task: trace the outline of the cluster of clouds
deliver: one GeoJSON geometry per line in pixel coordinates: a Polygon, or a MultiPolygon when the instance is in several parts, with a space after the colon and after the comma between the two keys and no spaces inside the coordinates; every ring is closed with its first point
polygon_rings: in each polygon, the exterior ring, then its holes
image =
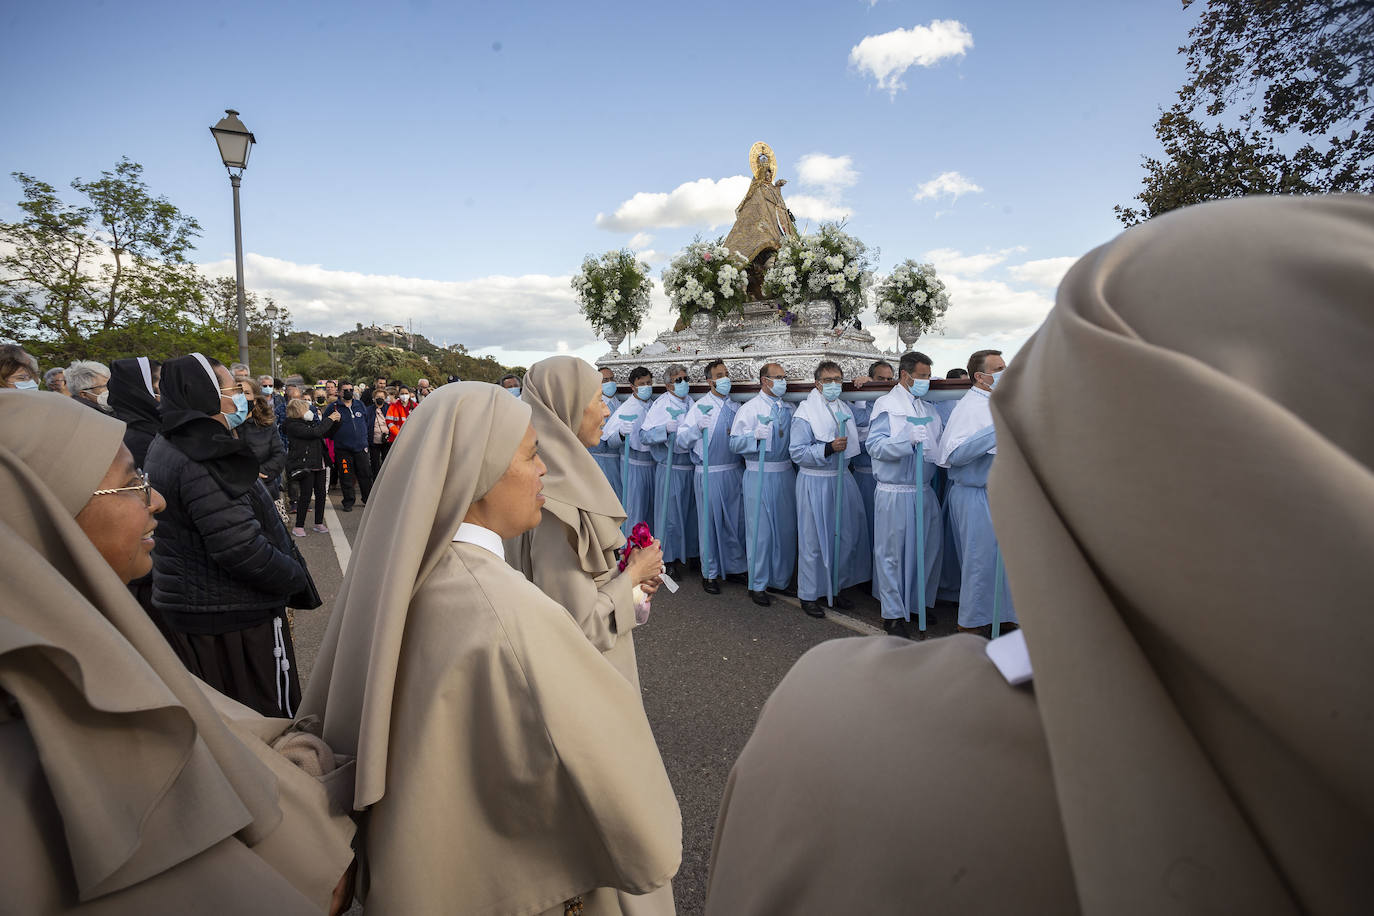
{"type": "Polygon", "coordinates": [[[849,65],[873,78],[878,88],[887,91],[891,97],[907,86],[901,77],[913,66],[929,68],[949,59],[963,57],[973,46],[973,36],[966,26],[956,20],[936,19],[927,26],[917,25],[909,29],[900,28],[885,33],[867,36],[850,50],[849,65]]]}

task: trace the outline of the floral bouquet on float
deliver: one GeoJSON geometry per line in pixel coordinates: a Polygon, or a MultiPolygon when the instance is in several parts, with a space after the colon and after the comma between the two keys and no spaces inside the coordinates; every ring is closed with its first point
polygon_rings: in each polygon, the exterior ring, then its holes
{"type": "Polygon", "coordinates": [[[727,248],[722,237],[712,242],[696,239],[676,256],[664,270],[662,276],[665,292],[673,309],[678,312],[681,325],[686,325],[699,312],[723,317],[731,313],[742,314],[747,292],[747,262],[742,255],[727,248]]]}
{"type": "Polygon", "coordinates": [[[876,288],[876,313],[879,321],[894,326],[908,325],[908,332],[913,339],[920,334],[939,329],[940,323],[951,302],[944,283],[938,278],[933,264],[907,259],[895,267],[889,275],[876,288]]]}
{"type": "Polygon", "coordinates": [[[629,249],[607,251],[598,258],[587,255],[582,264],[581,270],[572,277],[571,284],[583,315],[599,336],[635,334],[641,327],[650,307],[650,296],[653,286],[648,265],[639,261],[629,249]]]}
{"type": "Polygon", "coordinates": [[[764,296],[779,300],[782,320],[789,325],[803,302],[815,300],[830,300],[835,306],[834,326],[857,318],[864,306],[864,291],[872,280],[872,265],[876,250],[871,253],[862,242],[845,232],[839,223],[823,223],[815,234],[785,239],[763,281],[764,296]]]}

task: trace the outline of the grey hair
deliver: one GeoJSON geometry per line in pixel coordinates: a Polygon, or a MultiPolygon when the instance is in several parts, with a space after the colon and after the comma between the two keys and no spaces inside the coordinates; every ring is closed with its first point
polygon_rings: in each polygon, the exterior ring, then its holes
{"type": "Polygon", "coordinates": [[[48,390],[54,390],[54,380],[58,373],[64,373],[65,380],[65,369],[59,366],[47,370],[43,375],[44,386],[48,390]]]}
{"type": "Polygon", "coordinates": [[[687,370],[686,367],[681,364],[672,364],[665,368],[663,375],[665,383],[675,374],[679,372],[686,374],[687,370]]]}
{"type": "Polygon", "coordinates": [[[273,384],[273,377],[270,375],[264,374],[257,377],[259,384],[263,384],[263,380],[266,380],[266,384],[273,384]]]}
{"type": "Polygon", "coordinates": [[[251,375],[251,371],[249,366],[241,362],[234,362],[229,368],[231,375],[234,375],[241,371],[251,375]]]}
{"type": "Polygon", "coordinates": [[[96,361],[76,360],[65,369],[65,376],[69,392],[74,395],[96,386],[97,380],[102,377],[108,381],[110,370],[107,365],[96,361]]]}

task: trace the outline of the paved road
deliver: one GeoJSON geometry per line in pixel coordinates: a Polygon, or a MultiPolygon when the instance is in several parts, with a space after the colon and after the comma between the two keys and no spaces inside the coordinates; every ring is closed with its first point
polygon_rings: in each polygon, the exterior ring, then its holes
{"type": "MultiPolygon", "coordinates": [[[[704,902],[708,862],[717,811],[728,773],[748,737],[766,698],[801,654],[823,641],[879,633],[880,615],[875,600],[852,589],[847,594],[857,606],[842,617],[816,621],[804,615],[795,600],[774,596],[774,605],[763,609],[750,602],[743,585],[726,584],[720,597],[704,594],[696,578],[682,583],[678,594],[655,597],[653,617],[635,635],[645,707],[681,807],[683,819],[683,863],[674,884],[679,914],[701,913],[704,902]]],[[[308,679],[342,576],[334,537],[312,534],[298,543],[314,574],[325,604],[318,610],[296,612],[293,631],[303,684],[308,679]]],[[[360,506],[347,515],[338,511],[339,495],[334,492],[327,522],[351,544],[361,519],[360,506]]],[[[953,608],[941,606],[938,624],[930,627],[931,636],[947,635],[954,630],[953,608]]],[[[874,702],[891,703],[891,698],[874,698],[874,702]]]]}

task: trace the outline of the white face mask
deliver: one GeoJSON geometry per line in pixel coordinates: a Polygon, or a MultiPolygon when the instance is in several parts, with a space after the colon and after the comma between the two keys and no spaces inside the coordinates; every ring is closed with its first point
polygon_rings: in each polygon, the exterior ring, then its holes
{"type": "Polygon", "coordinates": [[[97,397],[96,402],[102,407],[108,407],[109,393],[107,390],[100,393],[97,397]]]}

